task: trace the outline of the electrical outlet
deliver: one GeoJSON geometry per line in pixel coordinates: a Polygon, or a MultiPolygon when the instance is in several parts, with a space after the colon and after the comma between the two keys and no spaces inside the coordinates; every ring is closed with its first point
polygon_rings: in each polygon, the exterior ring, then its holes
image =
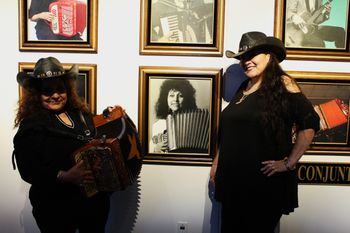
{"type": "Polygon", "coordinates": [[[188,233],[188,222],[183,221],[179,221],[177,225],[177,233],[188,233]]]}

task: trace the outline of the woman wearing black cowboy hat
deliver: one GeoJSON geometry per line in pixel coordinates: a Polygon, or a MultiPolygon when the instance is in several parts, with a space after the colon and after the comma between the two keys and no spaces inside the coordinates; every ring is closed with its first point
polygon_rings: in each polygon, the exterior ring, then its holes
{"type": "Polygon", "coordinates": [[[283,44],[279,39],[267,36],[260,32],[249,32],[242,35],[238,53],[227,51],[226,56],[240,60],[240,64],[248,79],[243,83],[230,103],[222,112],[220,124],[220,149],[219,156],[214,160],[211,172],[211,180],[215,185],[215,198],[222,203],[222,232],[248,232],[273,233],[276,226],[282,214],[289,214],[298,206],[297,197],[297,183],[295,169],[298,161],[313,140],[314,133],[319,130],[319,118],[312,105],[301,92],[295,81],[283,71],[279,64],[286,58],[286,51],[283,44]],[[292,130],[295,125],[297,129],[295,144],[292,140],[292,130]]]}
{"type": "Polygon", "coordinates": [[[20,127],[14,138],[14,153],[19,171],[23,180],[31,184],[29,196],[33,209],[33,215],[42,233],[75,233],[78,228],[80,233],[103,233],[108,216],[110,203],[109,194],[101,192],[88,199],[80,188],[81,184],[91,182],[92,178],[91,172],[84,169],[83,162],[73,165],[71,156],[73,152],[84,144],[95,132],[92,117],[86,105],[78,96],[75,84],[75,79],[78,74],[78,68],[75,64],[69,71],[65,71],[62,65],[55,57],[40,58],[34,68],[33,73],[20,72],[17,76],[18,83],[23,87],[25,92],[20,101],[15,121],[15,127],[20,127]],[[81,117],[85,119],[86,125],[82,122],[81,117]],[[67,135],[78,135],[73,137],[67,135]]]}

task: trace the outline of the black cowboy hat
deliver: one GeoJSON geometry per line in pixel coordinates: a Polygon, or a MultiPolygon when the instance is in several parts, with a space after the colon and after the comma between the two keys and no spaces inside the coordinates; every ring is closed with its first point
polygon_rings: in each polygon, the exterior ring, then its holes
{"type": "Polygon", "coordinates": [[[56,58],[52,57],[43,58],[39,59],[35,65],[33,72],[19,72],[17,75],[17,81],[22,87],[26,88],[34,88],[38,86],[38,83],[43,80],[47,80],[55,78],[76,78],[78,74],[78,65],[74,65],[67,71],[64,69],[62,64],[56,58]]]}
{"type": "Polygon", "coordinates": [[[261,50],[274,53],[279,61],[280,62],[281,62],[285,59],[286,55],[286,50],[282,41],[274,37],[269,37],[264,34],[264,33],[256,31],[251,31],[253,32],[248,32],[242,35],[239,46],[239,52],[235,53],[229,50],[226,51],[226,56],[229,58],[235,58],[239,60],[241,59],[241,56],[247,53],[261,49],[259,50],[261,50]]]}

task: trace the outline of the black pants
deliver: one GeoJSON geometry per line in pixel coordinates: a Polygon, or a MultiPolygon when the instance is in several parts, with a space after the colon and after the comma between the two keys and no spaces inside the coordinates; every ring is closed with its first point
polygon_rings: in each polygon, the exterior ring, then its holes
{"type": "Polygon", "coordinates": [[[42,233],[75,233],[77,229],[81,233],[104,233],[110,206],[110,200],[108,195],[100,195],[98,194],[93,197],[73,202],[70,200],[52,200],[49,202],[41,200],[38,204],[33,204],[33,215],[41,232],[42,233]]]}
{"type": "Polygon", "coordinates": [[[257,205],[252,203],[246,202],[245,203],[234,201],[229,200],[222,202],[221,233],[273,233],[282,215],[279,210],[274,210],[275,208],[271,208],[267,205],[261,203],[257,205]]]}
{"type": "Polygon", "coordinates": [[[336,48],[346,48],[345,41],[345,31],[343,28],[334,26],[319,26],[317,30],[313,33],[310,35],[305,37],[303,43],[304,46],[319,47],[325,47],[325,43],[324,41],[334,42],[336,48]]]}

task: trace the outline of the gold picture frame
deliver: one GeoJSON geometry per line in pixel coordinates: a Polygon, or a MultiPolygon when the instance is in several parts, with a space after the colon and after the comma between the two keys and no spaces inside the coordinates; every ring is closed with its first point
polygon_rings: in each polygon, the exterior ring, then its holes
{"type": "Polygon", "coordinates": [[[320,72],[298,71],[288,71],[287,73],[295,79],[301,88],[306,97],[310,100],[320,117],[320,131],[316,133],[313,142],[310,147],[306,152],[306,154],[317,155],[350,155],[350,119],[349,115],[350,95],[350,73],[332,72],[320,72]]]}
{"type": "MultiPolygon", "coordinates": [[[[75,9],[78,15],[84,16],[80,22],[78,27],[78,22],[66,30],[64,36],[61,35],[57,36],[61,32],[54,26],[49,27],[44,25],[50,25],[50,22],[42,19],[29,19],[29,15],[35,15],[36,10],[30,13],[31,2],[36,0],[19,0],[19,51],[38,51],[61,52],[74,52],[97,53],[98,37],[97,33],[98,17],[98,0],[88,0],[80,1],[81,4],[72,5],[71,9],[75,9]],[[54,33],[52,28],[56,28],[54,33]],[[75,34],[67,34],[69,33],[77,33],[75,34]]],[[[58,12],[58,9],[52,7],[50,12],[58,12]]],[[[44,13],[49,14],[49,9],[44,13]]],[[[57,22],[54,19],[53,22],[57,22]]]]}
{"type": "Polygon", "coordinates": [[[350,40],[349,23],[349,8],[350,2],[349,0],[339,1],[328,1],[315,10],[314,13],[309,13],[305,10],[301,15],[297,12],[300,7],[299,5],[293,5],[293,2],[298,0],[275,0],[274,36],[282,40],[287,50],[287,59],[298,60],[313,60],[336,61],[350,61],[350,48],[349,44],[350,40]],[[331,2],[330,12],[326,13],[326,4],[331,2]],[[296,24],[297,20],[295,18],[304,20],[304,23],[296,24]],[[322,21],[317,22],[317,16],[320,16],[324,17],[322,21]]]}
{"type": "Polygon", "coordinates": [[[145,152],[144,163],[159,164],[194,165],[211,165],[213,159],[216,155],[218,151],[218,145],[217,141],[218,131],[219,117],[221,110],[221,85],[222,69],[216,68],[162,67],[158,66],[141,66],[139,69],[139,118],[138,127],[140,135],[140,139],[145,152]],[[175,103],[183,107],[179,114],[169,114],[168,107],[172,109],[170,101],[166,99],[173,94],[171,90],[178,90],[183,99],[182,103],[175,103]],[[159,140],[160,136],[167,135],[167,149],[161,150],[156,150],[154,139],[159,140]],[[170,142],[172,133],[177,137],[176,146],[178,147],[173,150],[170,142]],[[200,141],[204,143],[204,147],[193,145],[200,141]],[[173,122],[177,129],[170,130],[173,122]],[[167,121],[169,127],[161,129],[167,121]],[[194,101],[196,106],[190,111],[194,101]],[[162,130],[160,135],[158,130],[162,130]]]}
{"type": "Polygon", "coordinates": [[[178,3],[172,0],[141,0],[140,42],[140,54],[145,55],[172,55],[195,56],[223,56],[224,25],[224,0],[212,0],[205,3],[200,3],[185,1],[178,3]]]}
{"type": "MultiPolygon", "coordinates": [[[[79,73],[77,79],[77,83],[78,93],[86,102],[92,114],[96,115],[96,93],[97,87],[96,89],[97,79],[97,64],[78,64],[79,68],[79,73]]],[[[32,72],[34,69],[35,63],[29,62],[21,62],[18,64],[19,72],[32,72]]],[[[66,63],[62,63],[64,69],[68,70],[74,64],[66,63]]],[[[19,87],[19,98],[22,98],[24,94],[23,89],[20,85],[19,87]]]]}

